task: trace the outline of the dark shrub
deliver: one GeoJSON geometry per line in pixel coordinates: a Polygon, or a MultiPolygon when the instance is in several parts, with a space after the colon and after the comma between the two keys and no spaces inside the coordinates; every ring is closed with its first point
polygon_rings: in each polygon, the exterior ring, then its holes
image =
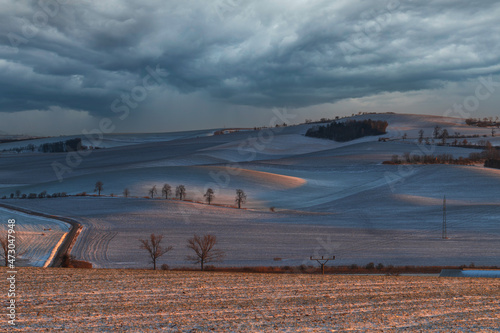
{"type": "Polygon", "coordinates": [[[64,267],[69,268],[74,266],[72,266],[72,262],[74,259],[75,258],[67,253],[64,253],[62,257],[61,267],[64,267]]]}
{"type": "Polygon", "coordinates": [[[367,269],[374,269],[375,267],[374,263],[372,262],[368,263],[365,267],[367,269]]]}

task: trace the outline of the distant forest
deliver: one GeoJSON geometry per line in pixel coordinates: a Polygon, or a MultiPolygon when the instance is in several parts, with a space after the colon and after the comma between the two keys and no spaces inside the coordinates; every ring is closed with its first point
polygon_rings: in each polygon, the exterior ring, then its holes
{"type": "Polygon", "coordinates": [[[480,119],[480,118],[474,119],[476,118],[470,118],[466,119],[466,124],[470,126],[485,127],[495,127],[500,128],[500,123],[498,115],[494,120],[493,117],[492,117],[480,119]]]}
{"type": "Polygon", "coordinates": [[[340,142],[344,142],[367,136],[373,136],[385,134],[388,123],[387,121],[375,121],[368,119],[369,120],[359,121],[353,120],[342,122],[333,122],[325,126],[316,126],[311,128],[307,131],[306,136],[334,140],[340,142]]]}
{"type": "Polygon", "coordinates": [[[60,152],[64,152],[81,150],[82,148],[82,141],[79,137],[74,139],[69,139],[69,140],[50,143],[45,143],[39,146],[38,149],[41,152],[45,153],[60,152]]]}
{"type": "Polygon", "coordinates": [[[20,153],[25,152],[33,152],[36,150],[43,153],[49,153],[68,152],[73,151],[84,150],[88,147],[82,145],[82,141],[81,138],[68,139],[70,140],[48,143],[44,143],[39,146],[33,144],[29,144],[26,146],[2,150],[5,152],[7,151],[20,153]]]}

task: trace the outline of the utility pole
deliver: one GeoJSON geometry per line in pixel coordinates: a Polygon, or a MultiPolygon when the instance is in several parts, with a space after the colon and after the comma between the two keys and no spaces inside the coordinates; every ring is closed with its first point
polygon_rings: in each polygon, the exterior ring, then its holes
{"type": "Polygon", "coordinates": [[[447,224],[446,218],[447,220],[446,211],[446,196],[444,196],[443,203],[443,216],[442,233],[442,239],[448,239],[447,234],[447,227],[446,222],[447,224]]]}
{"type": "Polygon", "coordinates": [[[318,262],[320,264],[322,273],[324,276],[324,268],[326,263],[331,260],[335,260],[335,256],[333,256],[329,258],[324,258],[324,256],[321,256],[321,258],[313,258],[311,255],[310,260],[314,260],[318,262]]]}

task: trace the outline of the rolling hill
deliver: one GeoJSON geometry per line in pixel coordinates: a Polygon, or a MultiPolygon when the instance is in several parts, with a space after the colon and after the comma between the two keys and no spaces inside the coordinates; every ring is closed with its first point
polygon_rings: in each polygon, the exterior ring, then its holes
{"type": "MultiPolygon", "coordinates": [[[[165,234],[165,239],[175,248],[164,260],[175,267],[185,265],[185,239],[195,233],[212,233],[218,236],[221,246],[227,253],[224,265],[291,265],[310,264],[308,257],[314,254],[336,255],[338,264],[377,262],[388,264],[497,264],[500,256],[500,200],[498,196],[500,185],[500,170],[488,169],[480,165],[467,166],[447,165],[382,165],[395,154],[413,153],[452,154],[456,159],[482,150],[448,145],[419,145],[417,139],[420,129],[430,138],[436,124],[450,133],[460,132],[472,144],[486,139],[499,146],[499,138],[491,136],[491,129],[467,126],[464,119],[417,115],[387,114],[357,115],[356,120],[370,119],[388,121],[388,132],[380,136],[366,137],[343,143],[303,136],[307,129],[318,124],[308,124],[259,130],[244,130],[221,135],[212,135],[217,130],[167,134],[116,134],[103,136],[102,149],[87,151],[79,158],[67,153],[18,153],[4,152],[0,154],[0,197],[14,193],[67,192],[71,197],[44,199],[7,199],[5,203],[41,212],[71,217],[80,221],[84,227],[72,252],[77,258],[90,261],[97,267],[144,267],[148,265],[138,246],[138,240],[153,232],[165,234]],[[174,187],[182,183],[187,189],[187,202],[161,199],[161,188],[166,182],[174,187]],[[448,240],[441,240],[442,198],[447,195],[448,240]],[[248,198],[243,211],[233,208],[235,189],[244,189],[248,198]],[[104,182],[104,197],[72,196],[84,192],[92,194],[97,180],[104,182]],[[203,195],[208,187],[215,189],[215,206],[205,205],[203,195]],[[144,198],[155,184],[159,192],[156,199],[144,198]],[[65,167],[63,175],[54,171],[54,165],[65,167]],[[123,198],[124,188],[129,188],[131,197],[123,198]]],[[[1,211],[0,216],[5,219],[10,213],[1,211]]]]}

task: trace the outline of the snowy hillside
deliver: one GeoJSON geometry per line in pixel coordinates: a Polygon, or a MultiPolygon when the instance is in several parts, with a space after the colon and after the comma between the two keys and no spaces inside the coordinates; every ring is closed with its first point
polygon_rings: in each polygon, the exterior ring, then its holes
{"type": "Polygon", "coordinates": [[[16,193],[65,192],[71,195],[82,193],[93,194],[96,181],[104,182],[103,198],[78,197],[42,199],[6,199],[6,203],[46,213],[72,217],[82,222],[84,228],[73,250],[76,257],[90,261],[97,267],[145,267],[136,243],[152,232],[163,233],[179,252],[167,262],[185,266],[185,239],[194,233],[212,232],[218,236],[227,253],[225,265],[282,264],[300,264],[316,252],[336,254],[343,264],[371,261],[399,264],[496,264],[500,255],[500,197],[500,171],[479,166],[433,165],[384,165],[392,156],[407,153],[452,154],[456,159],[482,150],[448,145],[418,145],[419,130],[431,139],[436,125],[452,134],[459,133],[471,143],[487,140],[500,146],[500,139],[491,136],[491,129],[467,126],[463,119],[416,115],[371,114],[359,116],[353,119],[385,120],[389,123],[388,134],[363,138],[343,143],[303,136],[313,124],[213,135],[214,131],[137,135],[109,135],[103,141],[104,149],[88,151],[79,156],[63,153],[0,154],[0,197],[16,193]],[[172,186],[185,185],[189,202],[161,199],[161,188],[166,182],[172,186]],[[447,198],[449,240],[441,240],[442,206],[445,194],[447,198]],[[241,210],[221,206],[234,206],[235,189],[244,189],[248,199],[241,210]],[[208,187],[215,189],[215,208],[205,204],[203,195],[208,187]],[[155,184],[158,190],[157,199],[144,199],[155,184]],[[123,198],[124,188],[129,189],[131,198],[123,198]]]}

